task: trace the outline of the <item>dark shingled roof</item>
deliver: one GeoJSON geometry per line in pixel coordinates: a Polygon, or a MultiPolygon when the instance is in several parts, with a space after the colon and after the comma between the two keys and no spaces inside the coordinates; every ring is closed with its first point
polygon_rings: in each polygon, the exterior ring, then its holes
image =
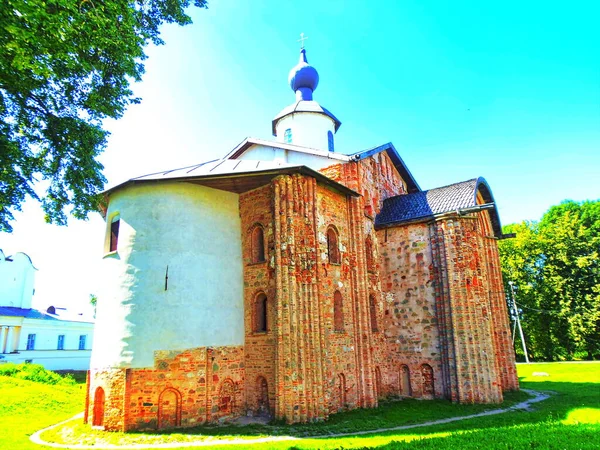
{"type": "Polygon", "coordinates": [[[486,204],[494,204],[493,208],[489,210],[491,221],[495,236],[500,238],[502,234],[499,217],[490,188],[482,177],[446,186],[409,194],[396,196],[384,200],[383,207],[376,219],[376,227],[382,227],[409,222],[431,219],[440,214],[472,208],[477,206],[477,193],[480,192],[486,204]]]}
{"type": "Polygon", "coordinates": [[[13,307],[0,306],[0,316],[21,317],[31,319],[50,320],[54,321],[61,320],[34,309],[25,309],[21,308],[13,307]]]}

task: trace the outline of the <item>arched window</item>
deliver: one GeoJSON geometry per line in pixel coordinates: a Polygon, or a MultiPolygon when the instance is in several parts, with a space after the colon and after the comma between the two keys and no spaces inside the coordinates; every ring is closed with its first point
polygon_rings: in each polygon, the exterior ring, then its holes
{"type": "Polygon", "coordinates": [[[181,425],[181,394],[175,389],[171,388],[167,388],[159,395],[158,416],[158,429],[165,429],[174,428],[181,425]]]}
{"type": "Polygon", "coordinates": [[[251,246],[252,258],[251,256],[252,263],[265,262],[264,236],[264,231],[262,225],[257,225],[252,229],[251,242],[251,246]]]}
{"type": "Polygon", "coordinates": [[[267,313],[267,297],[264,293],[260,293],[255,299],[254,310],[254,332],[268,332],[267,313]]]}
{"type": "Polygon", "coordinates": [[[335,151],[334,150],[334,137],[332,132],[330,131],[328,131],[328,150],[331,152],[335,151]]]}
{"type": "Polygon", "coordinates": [[[332,227],[330,226],[327,231],[327,241],[328,255],[329,263],[338,264],[341,262],[337,231],[332,227]]]}
{"type": "Polygon", "coordinates": [[[365,246],[366,258],[367,266],[367,270],[371,272],[375,270],[375,265],[373,251],[373,245],[371,236],[366,237],[365,246]]]}
{"type": "Polygon", "coordinates": [[[284,135],[284,143],[285,143],[289,144],[292,143],[292,132],[291,128],[289,128],[285,130],[284,135]]]}
{"type": "Polygon", "coordinates": [[[343,305],[343,299],[341,294],[339,291],[335,291],[334,296],[334,330],[339,332],[344,331],[344,326],[343,305]]]}
{"type": "Polygon", "coordinates": [[[434,397],[434,375],[433,370],[431,366],[427,364],[423,364],[421,367],[422,377],[422,382],[423,396],[430,397],[434,397]]]}
{"type": "Polygon", "coordinates": [[[370,295],[369,298],[369,305],[370,315],[371,329],[374,333],[378,331],[377,315],[377,309],[376,300],[374,295],[370,295]]]}
{"type": "Polygon", "coordinates": [[[92,425],[95,426],[103,426],[104,421],[105,401],[105,393],[102,387],[98,387],[95,391],[94,398],[93,412],[92,425]]]}

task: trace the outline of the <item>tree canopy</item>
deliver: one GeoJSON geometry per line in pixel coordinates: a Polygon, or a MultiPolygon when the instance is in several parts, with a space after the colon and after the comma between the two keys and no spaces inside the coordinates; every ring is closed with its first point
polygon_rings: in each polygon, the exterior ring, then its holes
{"type": "Polygon", "coordinates": [[[583,202],[565,201],[559,205],[551,207],[538,222],[526,222],[504,226],[504,233],[516,233],[516,238],[502,241],[499,246],[503,273],[505,283],[512,280],[516,287],[516,302],[521,313],[529,354],[534,358],[546,360],[571,359],[575,357],[600,358],[600,201],[589,201],[583,202]]]}
{"type": "MultiPolygon", "coordinates": [[[[159,28],[162,23],[188,24],[192,21],[185,11],[191,0],[5,0],[0,11],[0,142],[0,230],[10,232],[14,211],[19,210],[28,195],[41,201],[47,222],[65,224],[68,211],[77,218],[84,218],[98,206],[99,194],[104,185],[103,167],[96,159],[105,147],[108,133],[101,125],[104,118],[120,118],[129,104],[138,103],[130,88],[130,82],[140,80],[144,71],[145,47],[150,43],[162,45],[159,28]],[[36,193],[35,182],[44,180],[47,187],[44,194],[36,193]]],[[[206,7],[206,0],[193,0],[195,7],[206,7]]]]}

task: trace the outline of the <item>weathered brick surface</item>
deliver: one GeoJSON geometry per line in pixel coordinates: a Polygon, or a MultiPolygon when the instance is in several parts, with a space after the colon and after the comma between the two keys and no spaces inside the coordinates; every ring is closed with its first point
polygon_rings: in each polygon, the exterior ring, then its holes
{"type": "Polygon", "coordinates": [[[486,211],[462,217],[452,213],[438,219],[375,230],[374,219],[386,197],[406,194],[406,186],[385,152],[360,161],[323,168],[322,173],[360,193],[361,197],[349,197],[304,175],[281,175],[267,185],[240,195],[239,207],[242,226],[245,346],[235,347],[206,347],[155,352],[155,367],[91,370],[86,405],[88,422],[93,423],[97,388],[105,391],[103,426],[110,430],[127,430],[169,428],[229,420],[243,414],[265,414],[292,422],[321,420],[342,409],[377,406],[378,399],[389,395],[425,398],[444,397],[459,402],[501,402],[503,390],[518,388],[497,250],[486,211]],[[334,296],[340,295],[342,317],[334,323],[334,296]],[[338,247],[331,247],[327,236],[330,229],[334,230],[338,247]],[[260,305],[266,295],[266,330],[260,305]],[[263,233],[263,248],[257,247],[257,236],[263,233]],[[339,253],[339,262],[333,261],[329,252],[339,253]]]}
{"type": "MultiPolygon", "coordinates": [[[[102,387],[106,393],[106,399],[104,425],[106,430],[121,431],[193,426],[200,423],[226,420],[239,416],[245,409],[244,390],[244,356],[242,347],[224,347],[208,348],[204,347],[182,351],[155,351],[155,364],[154,368],[136,369],[117,369],[97,371],[91,370],[91,394],[98,387],[102,387]],[[227,390],[230,385],[233,389],[227,390]]],[[[90,401],[89,416],[93,416],[94,406],[90,401]]]]}

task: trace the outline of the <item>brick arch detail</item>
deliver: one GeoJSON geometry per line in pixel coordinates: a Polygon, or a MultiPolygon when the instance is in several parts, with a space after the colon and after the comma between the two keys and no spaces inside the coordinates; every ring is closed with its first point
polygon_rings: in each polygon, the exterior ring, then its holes
{"type": "Polygon", "coordinates": [[[158,419],[157,423],[158,429],[161,429],[177,427],[181,425],[181,394],[176,388],[169,387],[164,389],[159,396],[158,413],[158,419]]]}
{"type": "Polygon", "coordinates": [[[97,387],[94,394],[93,414],[92,421],[92,426],[104,426],[105,403],[106,399],[105,392],[102,387],[97,387]]]}

